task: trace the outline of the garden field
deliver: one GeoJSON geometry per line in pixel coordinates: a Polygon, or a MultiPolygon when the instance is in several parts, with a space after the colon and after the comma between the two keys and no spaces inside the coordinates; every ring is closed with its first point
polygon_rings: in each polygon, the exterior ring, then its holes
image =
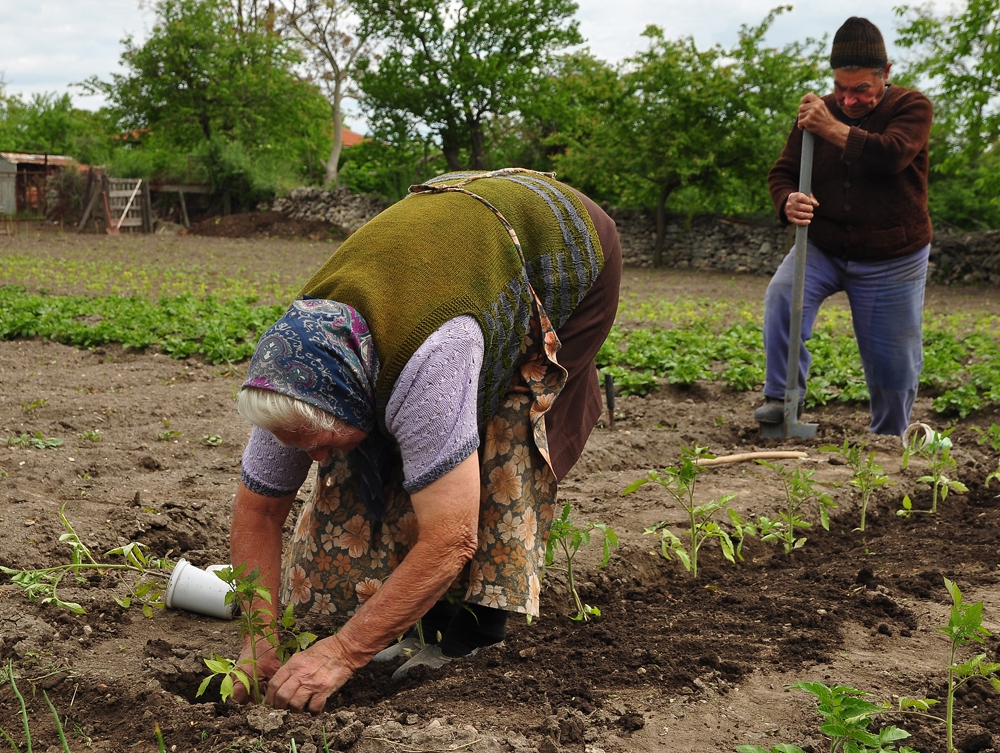
{"type": "MultiPolygon", "coordinates": [[[[809,753],[831,750],[813,694],[788,687],[799,682],[852,686],[895,709],[904,698],[941,700],[925,713],[945,717],[951,642],[944,631],[953,602],[945,578],[960,588],[967,606],[983,602],[982,625],[1000,633],[1000,479],[989,479],[1000,459],[1000,299],[995,289],[929,287],[925,375],[913,418],[951,436],[950,459],[929,451],[904,461],[899,438],[867,436],[867,400],[842,300],[832,300],[817,326],[815,367],[805,419],[819,424],[816,440],[761,440],[752,418],[761,379],[759,325],[766,278],[626,269],[618,324],[598,360],[619,386],[613,429],[605,416],[559,492],[578,526],[600,521],[614,528],[620,544],[601,569],[601,533],[581,549],[575,568],[580,600],[601,613],[579,622],[566,577],[555,570],[545,578],[540,619],[512,618],[506,645],[396,684],[391,667],[372,665],[360,671],[315,718],[222,703],[216,687],[196,698],[212,655],[236,656],[239,625],[180,611],[120,607],[129,583],[108,570],[64,577],[57,595],[86,613],[28,598],[12,574],[0,578],[0,750],[155,752],[157,727],[169,751],[430,751],[729,752],[740,746],[794,745],[809,753]],[[706,467],[697,477],[693,498],[699,504],[736,494],[713,520],[738,550],[728,563],[715,535],[700,549],[696,580],[675,551],[665,560],[660,542],[689,542],[689,516],[659,483],[621,492],[650,471],[678,466],[681,447],[703,447],[717,456],[768,450],[802,450],[806,458],[778,461],[806,498],[798,515],[813,526],[790,531],[779,516],[787,501],[781,470],[745,461],[706,467]],[[844,442],[881,467],[889,481],[873,491],[862,532],[860,500],[844,442]],[[930,515],[935,462],[952,488],[930,515]],[[756,526],[740,540],[739,522],[756,526]],[[62,743],[48,698],[66,735],[62,743]]],[[[67,525],[100,562],[122,561],[103,553],[138,541],[149,555],[205,566],[227,561],[230,506],[248,430],[232,405],[254,338],[336,246],[327,242],[175,237],[108,238],[54,235],[0,238],[0,567],[20,571],[68,564],[75,550],[67,525]]],[[[954,693],[954,746],[969,753],[1000,751],[1000,695],[986,679],[974,677],[954,693]]],[[[945,726],[925,716],[895,713],[879,716],[868,731],[895,725],[912,736],[887,745],[934,753],[946,750],[945,726]]],[[[985,662],[998,661],[998,638],[980,633],[983,642],[958,648],[957,663],[985,652],[985,662]]],[[[304,615],[299,623],[319,634],[336,629],[336,621],[304,615]]]]}

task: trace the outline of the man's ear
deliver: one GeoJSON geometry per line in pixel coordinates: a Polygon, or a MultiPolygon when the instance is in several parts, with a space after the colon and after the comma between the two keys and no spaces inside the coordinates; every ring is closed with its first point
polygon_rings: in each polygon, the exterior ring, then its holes
{"type": "Polygon", "coordinates": [[[886,63],[883,73],[883,80],[887,83],[889,80],[890,74],[890,70],[892,66],[892,62],[890,61],[886,63]]]}

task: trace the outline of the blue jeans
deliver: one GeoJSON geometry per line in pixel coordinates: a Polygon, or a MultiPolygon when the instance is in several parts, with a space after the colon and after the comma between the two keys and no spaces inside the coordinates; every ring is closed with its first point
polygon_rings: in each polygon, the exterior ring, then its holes
{"type": "MultiPolygon", "coordinates": [[[[811,357],[803,342],[810,338],[819,307],[827,297],[844,290],[850,302],[855,334],[870,394],[871,418],[870,432],[900,436],[906,428],[916,395],[923,362],[922,341],[922,311],[930,246],[904,257],[875,263],[850,262],[828,256],[810,241],[807,254],[799,382],[800,395],[804,396],[811,357]]],[[[764,342],[766,357],[765,397],[783,400],[786,388],[789,328],[794,260],[794,252],[786,256],[769,284],[765,297],[764,342]]]]}

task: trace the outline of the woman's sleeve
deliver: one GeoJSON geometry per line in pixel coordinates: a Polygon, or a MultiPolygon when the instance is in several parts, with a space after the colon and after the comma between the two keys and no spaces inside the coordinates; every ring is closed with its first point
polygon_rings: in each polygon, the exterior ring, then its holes
{"type": "Polygon", "coordinates": [[[243,455],[241,479],[245,487],[258,494],[270,497],[282,497],[297,492],[308,476],[312,461],[308,454],[300,449],[281,445],[270,432],[255,426],[243,455]]]}
{"type": "Polygon", "coordinates": [[[420,490],[460,464],[479,448],[477,416],[479,377],[484,355],[484,342],[482,332],[475,317],[465,315],[448,321],[432,334],[408,361],[394,387],[386,408],[386,427],[399,444],[403,463],[405,490],[410,493],[420,490]]]}

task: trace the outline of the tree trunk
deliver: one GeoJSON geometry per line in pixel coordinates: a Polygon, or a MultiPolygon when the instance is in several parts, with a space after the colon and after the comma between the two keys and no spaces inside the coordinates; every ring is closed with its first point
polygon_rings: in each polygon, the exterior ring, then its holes
{"type": "Polygon", "coordinates": [[[478,123],[470,126],[471,134],[471,150],[470,169],[475,170],[483,170],[483,156],[484,136],[478,123]]]}
{"type": "Polygon", "coordinates": [[[343,82],[342,78],[338,78],[335,83],[332,107],[332,114],[334,137],[330,156],[325,166],[324,186],[328,188],[336,187],[339,176],[339,161],[343,146],[342,86],[343,82]]]}
{"type": "Polygon", "coordinates": [[[450,130],[443,130],[441,133],[442,151],[450,171],[461,171],[464,169],[459,160],[459,145],[456,140],[451,134],[450,130]]]}

